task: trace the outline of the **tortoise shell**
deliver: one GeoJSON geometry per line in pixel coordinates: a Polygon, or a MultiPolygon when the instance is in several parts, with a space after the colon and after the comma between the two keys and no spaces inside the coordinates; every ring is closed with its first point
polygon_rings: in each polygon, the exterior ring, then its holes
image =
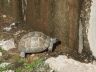
{"type": "Polygon", "coordinates": [[[50,43],[50,37],[41,32],[29,32],[29,33],[24,35],[20,40],[18,46],[20,52],[31,53],[41,52],[45,50],[49,47],[50,43]]]}

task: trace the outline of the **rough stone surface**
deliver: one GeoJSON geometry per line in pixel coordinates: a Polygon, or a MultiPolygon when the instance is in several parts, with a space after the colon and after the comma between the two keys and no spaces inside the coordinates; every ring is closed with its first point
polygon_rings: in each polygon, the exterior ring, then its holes
{"type": "Polygon", "coordinates": [[[3,41],[5,40],[0,41],[0,46],[3,50],[7,50],[7,51],[13,48],[16,48],[15,45],[13,37],[12,39],[7,40],[3,41]]]}
{"type": "Polygon", "coordinates": [[[89,23],[90,25],[89,24],[88,35],[88,39],[90,47],[90,49],[92,52],[92,53],[95,57],[96,59],[96,0],[92,0],[92,3],[91,10],[89,23]]]}
{"type": "Polygon", "coordinates": [[[11,63],[3,62],[5,63],[1,63],[0,66],[1,68],[2,66],[2,68],[7,66],[11,63]]]}
{"type": "Polygon", "coordinates": [[[2,56],[2,52],[0,52],[0,58],[2,56]]]}
{"type": "Polygon", "coordinates": [[[7,71],[2,71],[5,72],[16,72],[12,70],[5,70],[7,71]]]}
{"type": "Polygon", "coordinates": [[[90,49],[88,38],[88,29],[90,25],[89,23],[90,17],[91,8],[92,0],[81,0],[81,2],[80,6],[81,4],[80,9],[81,11],[80,16],[79,29],[79,48],[78,52],[82,54],[82,55],[88,57],[89,59],[92,55],[92,53],[90,49]]]}
{"type": "Polygon", "coordinates": [[[70,58],[67,58],[67,56],[61,55],[57,57],[56,58],[52,57],[46,60],[45,63],[50,65],[48,66],[57,72],[96,72],[96,64],[92,65],[94,64],[89,63],[87,64],[79,62],[70,58]]]}
{"type": "Polygon", "coordinates": [[[48,36],[42,33],[42,32],[35,31],[33,32],[29,32],[29,33],[24,35],[20,40],[18,44],[18,48],[20,52],[30,53],[34,52],[32,53],[41,52],[47,49],[48,48],[50,48],[51,44],[50,46],[50,42],[53,46],[54,43],[49,39],[52,39],[48,36]]]}

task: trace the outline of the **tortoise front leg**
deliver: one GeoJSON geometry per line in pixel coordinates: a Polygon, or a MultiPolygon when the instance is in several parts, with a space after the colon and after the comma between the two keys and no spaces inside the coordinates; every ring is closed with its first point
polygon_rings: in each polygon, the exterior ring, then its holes
{"type": "Polygon", "coordinates": [[[53,48],[53,43],[50,43],[50,47],[49,45],[48,50],[50,52],[52,52],[53,48]]]}

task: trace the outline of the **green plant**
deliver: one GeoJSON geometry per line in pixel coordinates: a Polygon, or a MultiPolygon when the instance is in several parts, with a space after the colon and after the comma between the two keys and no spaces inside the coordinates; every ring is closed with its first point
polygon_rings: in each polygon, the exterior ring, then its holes
{"type": "Polygon", "coordinates": [[[14,70],[16,72],[34,72],[34,70],[38,68],[43,64],[44,64],[44,59],[42,59],[40,58],[32,62],[31,64],[27,63],[26,63],[25,59],[20,58],[22,59],[16,60],[18,61],[14,63],[5,67],[0,67],[0,72],[2,72],[8,70],[14,70]]]}
{"type": "Polygon", "coordinates": [[[42,59],[39,59],[35,61],[31,64],[25,64],[25,68],[28,69],[33,69],[38,67],[43,63],[42,59]]]}
{"type": "Polygon", "coordinates": [[[20,67],[16,69],[15,72],[22,72],[22,68],[20,67]]]}
{"type": "Polygon", "coordinates": [[[39,59],[34,61],[30,64],[26,63],[24,63],[22,67],[18,67],[15,71],[16,72],[31,72],[35,69],[38,68],[42,63],[43,65],[44,60],[43,59],[39,59]]]}
{"type": "Polygon", "coordinates": [[[0,67],[0,72],[2,72],[8,70],[10,68],[7,66],[3,67],[0,67]]]}
{"type": "Polygon", "coordinates": [[[0,67],[0,72],[4,71],[5,70],[7,69],[5,68],[0,67]]]}
{"type": "Polygon", "coordinates": [[[0,52],[3,52],[4,51],[0,46],[0,52]]]}

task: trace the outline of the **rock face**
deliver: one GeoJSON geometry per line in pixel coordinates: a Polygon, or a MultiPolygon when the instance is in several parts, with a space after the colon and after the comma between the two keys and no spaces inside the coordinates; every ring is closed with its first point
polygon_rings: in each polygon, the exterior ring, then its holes
{"type": "Polygon", "coordinates": [[[91,58],[92,56],[92,52],[91,51],[89,42],[88,37],[89,34],[88,33],[90,24],[89,20],[90,22],[90,13],[92,12],[91,9],[92,4],[92,0],[81,0],[81,7],[80,5],[81,9],[80,17],[79,24],[79,48],[78,52],[82,54],[84,57],[91,58]]]}
{"type": "Polygon", "coordinates": [[[92,3],[91,10],[89,23],[90,25],[89,24],[88,35],[88,39],[90,47],[90,49],[92,52],[92,53],[95,57],[96,59],[96,7],[95,9],[96,5],[96,0],[92,0],[92,3]]]}
{"type": "Polygon", "coordinates": [[[3,41],[5,40],[0,41],[0,46],[3,50],[7,50],[7,51],[13,48],[16,48],[14,41],[14,39],[8,39],[10,40],[7,40],[3,41]]]}
{"type": "Polygon", "coordinates": [[[56,58],[52,57],[46,60],[45,63],[50,65],[48,66],[54,70],[54,71],[59,72],[96,72],[96,65],[94,65],[90,63],[87,64],[79,62],[70,58],[69,60],[66,56],[63,55],[61,55],[57,57],[56,58]]]}

